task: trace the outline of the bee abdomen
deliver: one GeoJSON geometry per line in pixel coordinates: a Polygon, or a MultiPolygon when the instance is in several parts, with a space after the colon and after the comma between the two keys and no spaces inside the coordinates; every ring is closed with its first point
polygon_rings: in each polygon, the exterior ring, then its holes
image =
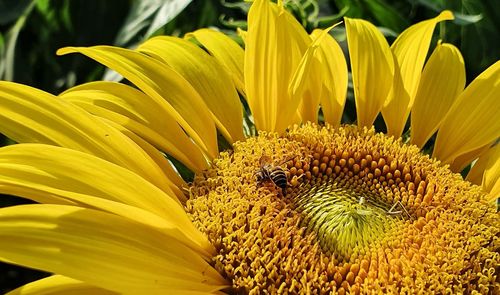
{"type": "Polygon", "coordinates": [[[271,181],[272,180],[275,184],[275,185],[281,188],[283,192],[285,192],[287,185],[287,177],[285,172],[281,169],[274,169],[270,174],[271,181]]]}

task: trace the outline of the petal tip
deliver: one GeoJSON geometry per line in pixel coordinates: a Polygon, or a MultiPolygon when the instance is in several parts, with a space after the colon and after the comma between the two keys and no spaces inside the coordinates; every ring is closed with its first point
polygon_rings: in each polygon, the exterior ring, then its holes
{"type": "Polygon", "coordinates": [[[56,51],[56,55],[60,56],[65,55],[70,53],[74,53],[76,51],[74,47],[65,47],[61,48],[56,51]]]}
{"type": "Polygon", "coordinates": [[[449,10],[445,10],[441,12],[437,18],[439,21],[448,20],[454,20],[455,18],[453,13],[449,10]]]}

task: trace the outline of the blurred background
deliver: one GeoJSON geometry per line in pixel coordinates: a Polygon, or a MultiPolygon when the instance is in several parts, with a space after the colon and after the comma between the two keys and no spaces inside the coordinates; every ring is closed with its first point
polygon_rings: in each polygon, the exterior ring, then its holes
{"type": "MultiPolygon", "coordinates": [[[[246,29],[246,16],[250,3],[232,0],[18,0],[0,0],[0,80],[14,81],[36,87],[55,94],[75,85],[94,80],[117,80],[121,77],[81,55],[55,56],[56,49],[66,46],[113,45],[132,48],[142,41],[154,35],[169,35],[182,36],[186,33],[204,27],[213,27],[232,35],[239,42],[235,28],[246,29]]],[[[285,0],[285,5],[309,32],[316,28],[325,28],[347,16],[366,19],[377,25],[391,43],[397,35],[411,24],[436,16],[441,10],[448,9],[455,13],[456,20],[442,23],[437,28],[434,42],[441,39],[458,47],[464,56],[468,82],[500,58],[500,9],[497,0],[301,0],[285,0]]],[[[0,290],[1,294],[26,283],[43,277],[49,274],[0,263],[0,290]]],[[[23,199],[8,196],[0,196],[0,207],[26,203],[23,199]]],[[[344,122],[355,117],[352,96],[348,94],[344,122]]],[[[339,25],[331,33],[345,49],[345,29],[339,25]]],[[[10,144],[10,140],[0,134],[0,146],[10,144]]]]}

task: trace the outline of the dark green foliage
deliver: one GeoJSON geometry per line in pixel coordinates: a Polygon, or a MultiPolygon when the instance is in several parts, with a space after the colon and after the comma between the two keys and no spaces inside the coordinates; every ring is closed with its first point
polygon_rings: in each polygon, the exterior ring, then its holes
{"type": "Polygon", "coordinates": [[[0,0],[0,79],[14,81],[30,85],[52,93],[56,94],[74,85],[103,78],[104,68],[80,55],[56,56],[56,50],[65,46],[115,45],[132,47],[148,36],[155,34],[180,35],[198,28],[210,26],[221,26],[218,16],[226,10],[240,17],[241,13],[230,11],[221,6],[218,0],[197,1],[187,0],[152,1],[96,0],[37,0],[30,1],[0,0]],[[175,17],[182,10],[181,14],[175,17]]]}

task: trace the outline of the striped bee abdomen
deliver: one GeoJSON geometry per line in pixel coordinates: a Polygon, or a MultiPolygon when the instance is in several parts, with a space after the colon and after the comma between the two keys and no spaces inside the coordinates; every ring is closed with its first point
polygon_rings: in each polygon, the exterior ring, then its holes
{"type": "Polygon", "coordinates": [[[275,166],[269,174],[269,177],[275,185],[281,188],[283,195],[287,194],[286,193],[287,183],[287,177],[285,172],[281,167],[277,166],[275,166]]]}
{"type": "Polygon", "coordinates": [[[278,165],[273,165],[271,159],[267,156],[263,155],[259,160],[260,167],[256,172],[256,178],[259,183],[266,181],[270,181],[276,186],[280,188],[283,196],[285,196],[288,183],[287,175],[282,167],[278,165]]]}

